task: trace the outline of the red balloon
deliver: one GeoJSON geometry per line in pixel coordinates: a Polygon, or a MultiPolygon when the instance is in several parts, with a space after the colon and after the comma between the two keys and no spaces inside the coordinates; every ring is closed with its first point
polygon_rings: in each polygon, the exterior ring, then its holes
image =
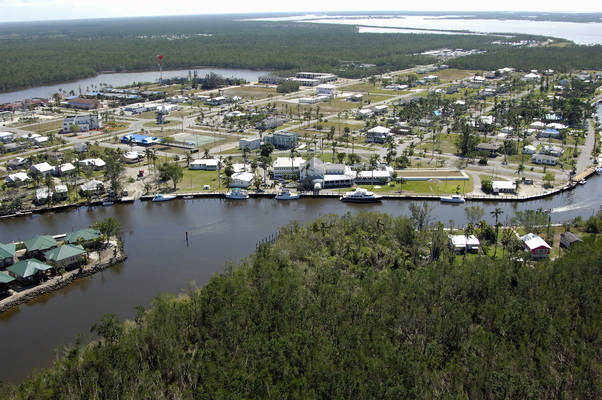
{"type": "Polygon", "coordinates": [[[159,55],[158,58],[160,61],[164,58],[163,57],[162,55],[159,55]]]}

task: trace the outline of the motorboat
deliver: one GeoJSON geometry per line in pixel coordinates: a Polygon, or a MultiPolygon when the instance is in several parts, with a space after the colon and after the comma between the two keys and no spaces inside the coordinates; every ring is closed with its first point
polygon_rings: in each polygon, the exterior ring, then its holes
{"type": "Polygon", "coordinates": [[[289,189],[283,188],[280,193],[275,196],[276,201],[277,200],[295,200],[300,198],[300,195],[296,193],[292,193],[289,189]]]}
{"type": "Polygon", "coordinates": [[[226,199],[237,200],[244,200],[249,198],[249,196],[246,190],[236,188],[234,189],[233,189],[225,195],[226,199]]]}
{"type": "Polygon", "coordinates": [[[588,182],[584,179],[583,179],[578,182],[580,185],[584,185],[588,182]]]}
{"type": "Polygon", "coordinates": [[[114,205],[114,202],[112,201],[103,201],[102,204],[102,206],[110,206],[114,205]]]}
{"type": "Polygon", "coordinates": [[[373,203],[381,201],[382,197],[374,194],[374,193],[363,188],[357,188],[352,192],[348,192],[339,198],[342,202],[364,203],[373,203]]]}
{"type": "Polygon", "coordinates": [[[440,201],[446,203],[456,203],[458,204],[465,203],[465,200],[461,195],[457,194],[453,194],[455,195],[448,196],[444,196],[440,197],[440,201]]]}
{"type": "Polygon", "coordinates": [[[162,194],[158,193],[160,194],[155,195],[152,200],[154,202],[158,202],[169,201],[174,199],[178,196],[174,195],[162,194]]]}

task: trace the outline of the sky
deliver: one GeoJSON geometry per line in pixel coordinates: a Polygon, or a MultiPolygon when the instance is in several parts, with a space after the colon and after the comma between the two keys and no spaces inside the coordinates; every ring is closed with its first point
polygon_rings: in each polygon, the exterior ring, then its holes
{"type": "Polygon", "coordinates": [[[587,0],[574,3],[544,0],[506,0],[502,2],[489,2],[481,0],[432,0],[428,2],[402,2],[398,0],[378,0],[369,2],[354,0],[309,0],[285,2],[278,0],[233,1],[228,2],[193,0],[166,1],[162,0],[0,0],[0,22],[101,18],[138,16],[201,14],[286,12],[349,11],[365,10],[368,5],[371,10],[402,11],[529,11],[540,10],[548,12],[558,11],[573,12],[601,12],[602,8],[597,0],[587,0]],[[575,9],[567,9],[569,4],[575,9]]]}

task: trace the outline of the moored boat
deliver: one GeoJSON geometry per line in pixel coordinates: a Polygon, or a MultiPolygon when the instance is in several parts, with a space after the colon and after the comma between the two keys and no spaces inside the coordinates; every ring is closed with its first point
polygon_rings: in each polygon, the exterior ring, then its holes
{"type": "Polygon", "coordinates": [[[465,199],[460,195],[459,194],[455,194],[451,196],[442,196],[440,197],[440,201],[446,203],[456,203],[458,204],[465,203],[465,199]]]}
{"type": "Polygon", "coordinates": [[[155,195],[152,200],[153,202],[157,202],[168,201],[172,200],[176,198],[176,195],[172,195],[162,194],[158,193],[160,194],[155,195]]]}
{"type": "Polygon", "coordinates": [[[584,179],[583,179],[578,182],[580,185],[584,185],[588,182],[584,179]]]}
{"type": "Polygon", "coordinates": [[[246,190],[238,189],[239,188],[234,188],[229,192],[225,194],[226,199],[237,200],[244,200],[249,198],[249,196],[246,190]]]}
{"type": "Polygon", "coordinates": [[[296,193],[292,193],[289,189],[283,188],[280,193],[275,196],[276,201],[277,200],[292,200],[299,199],[300,195],[296,193]]]}
{"type": "Polygon", "coordinates": [[[356,188],[356,190],[352,192],[348,192],[339,198],[342,202],[364,203],[373,203],[381,201],[382,197],[374,194],[374,193],[362,188],[356,188]]]}

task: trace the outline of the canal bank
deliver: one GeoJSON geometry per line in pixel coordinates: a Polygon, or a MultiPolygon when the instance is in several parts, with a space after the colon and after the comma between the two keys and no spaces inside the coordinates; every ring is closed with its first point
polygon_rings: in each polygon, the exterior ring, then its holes
{"type": "MultiPolygon", "coordinates": [[[[67,286],[0,314],[0,352],[9,363],[0,363],[0,381],[19,382],[35,368],[51,365],[56,349],[61,349],[81,333],[84,341],[90,339],[89,328],[102,314],[113,313],[122,319],[134,318],[136,306],[148,307],[159,293],[182,293],[192,282],[201,287],[229,261],[234,262],[251,254],[259,241],[276,233],[280,227],[294,220],[304,224],[322,215],[378,211],[395,216],[410,215],[410,200],[385,200],[380,204],[349,204],[331,199],[309,198],[286,202],[252,198],[237,203],[218,198],[200,198],[191,200],[156,203],[138,201],[131,204],[116,204],[110,207],[78,208],[0,221],[0,242],[23,240],[38,234],[75,231],[108,217],[115,217],[121,224],[121,236],[128,259],[90,276],[79,279],[67,286]],[[190,239],[186,243],[186,231],[190,239]]],[[[602,176],[592,176],[587,184],[551,197],[525,202],[478,202],[485,210],[484,218],[491,224],[496,218],[490,213],[498,208],[504,212],[498,219],[505,224],[510,221],[516,212],[528,209],[550,209],[553,224],[580,216],[586,219],[599,209],[602,202],[602,176]]],[[[456,226],[466,224],[465,208],[475,204],[443,205],[438,200],[426,201],[432,208],[431,217],[449,227],[451,219],[456,226]]]]}

